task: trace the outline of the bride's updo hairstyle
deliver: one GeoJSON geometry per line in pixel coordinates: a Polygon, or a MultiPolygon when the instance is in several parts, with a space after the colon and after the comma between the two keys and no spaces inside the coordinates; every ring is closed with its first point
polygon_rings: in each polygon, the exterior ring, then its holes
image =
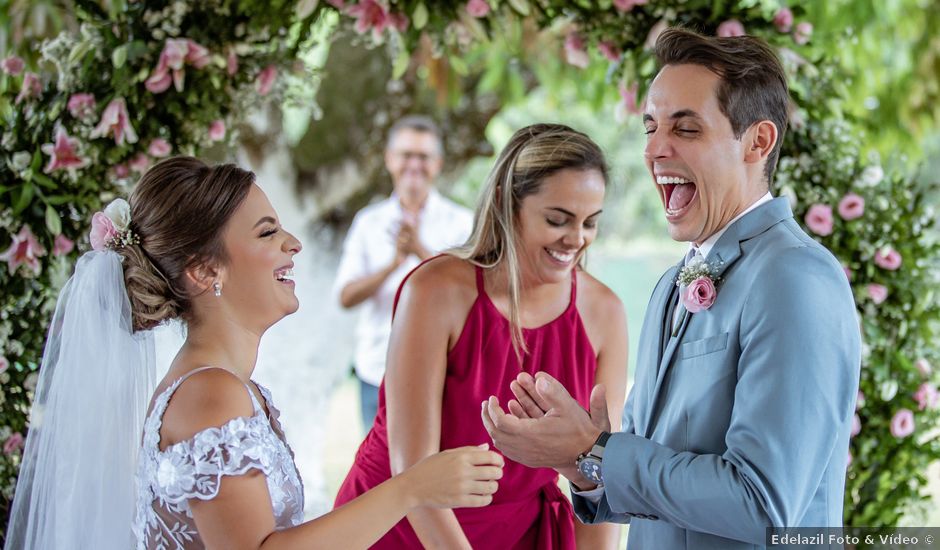
{"type": "Polygon", "coordinates": [[[149,169],[136,186],[129,199],[131,210],[130,228],[140,239],[139,244],[132,244],[116,249],[123,257],[125,284],[131,306],[134,331],[150,329],[165,321],[178,318],[191,322],[191,296],[187,293],[184,278],[187,269],[203,264],[224,264],[227,260],[222,236],[225,225],[246,197],[255,179],[255,175],[232,164],[210,166],[196,158],[180,156],[163,160],[149,169]]]}

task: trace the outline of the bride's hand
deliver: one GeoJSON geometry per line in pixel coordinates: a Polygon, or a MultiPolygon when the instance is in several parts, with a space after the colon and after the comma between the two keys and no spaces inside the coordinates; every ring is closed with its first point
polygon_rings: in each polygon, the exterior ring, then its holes
{"type": "Polygon", "coordinates": [[[407,478],[406,487],[414,497],[416,506],[424,506],[436,508],[482,507],[489,504],[498,488],[498,481],[502,476],[503,458],[500,454],[488,450],[488,443],[477,447],[469,446],[446,450],[427,457],[401,474],[407,478]]]}

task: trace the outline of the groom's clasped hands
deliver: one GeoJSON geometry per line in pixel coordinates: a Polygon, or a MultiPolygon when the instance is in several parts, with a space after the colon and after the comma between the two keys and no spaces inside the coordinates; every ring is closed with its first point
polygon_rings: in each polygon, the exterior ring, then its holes
{"type": "Polygon", "coordinates": [[[523,371],[511,384],[511,389],[516,398],[507,403],[508,413],[503,410],[497,397],[492,396],[482,403],[482,420],[495,446],[506,457],[531,467],[549,467],[554,468],[570,479],[576,475],[575,463],[578,456],[590,448],[601,432],[609,432],[611,426],[608,414],[605,387],[601,384],[594,386],[590,398],[590,411],[586,411],[569,393],[559,381],[544,372],[537,372],[534,377],[523,371]]]}

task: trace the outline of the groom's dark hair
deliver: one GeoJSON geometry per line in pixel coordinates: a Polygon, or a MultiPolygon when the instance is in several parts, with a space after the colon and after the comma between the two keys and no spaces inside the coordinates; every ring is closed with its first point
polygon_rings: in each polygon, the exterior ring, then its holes
{"type": "Polygon", "coordinates": [[[789,95],[786,74],[776,54],[764,40],[753,36],[721,37],[710,37],[682,28],[670,28],[662,32],[656,42],[654,52],[659,66],[691,64],[705,67],[720,77],[721,81],[717,90],[717,99],[721,110],[730,121],[735,138],[740,139],[744,132],[754,123],[763,120],[770,120],[776,125],[778,132],[777,140],[767,160],[765,171],[768,186],[772,186],[773,176],[786,130],[788,117],[789,95]]]}

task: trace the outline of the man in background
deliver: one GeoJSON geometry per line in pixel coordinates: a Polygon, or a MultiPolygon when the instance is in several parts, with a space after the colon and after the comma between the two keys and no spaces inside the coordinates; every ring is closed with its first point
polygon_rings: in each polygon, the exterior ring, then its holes
{"type": "Polygon", "coordinates": [[[334,289],[342,307],[346,310],[364,304],[357,328],[354,369],[360,384],[362,421],[367,432],[371,427],[378,406],[378,387],[384,374],[386,354],[390,334],[392,310],[395,294],[404,277],[422,261],[443,250],[464,243],[472,229],[472,212],[442,196],[433,187],[443,165],[443,143],[441,131],[431,119],[425,116],[412,115],[400,119],[391,127],[385,152],[385,164],[393,182],[393,194],[383,201],[367,206],[357,213],[345,240],[334,289]]]}

